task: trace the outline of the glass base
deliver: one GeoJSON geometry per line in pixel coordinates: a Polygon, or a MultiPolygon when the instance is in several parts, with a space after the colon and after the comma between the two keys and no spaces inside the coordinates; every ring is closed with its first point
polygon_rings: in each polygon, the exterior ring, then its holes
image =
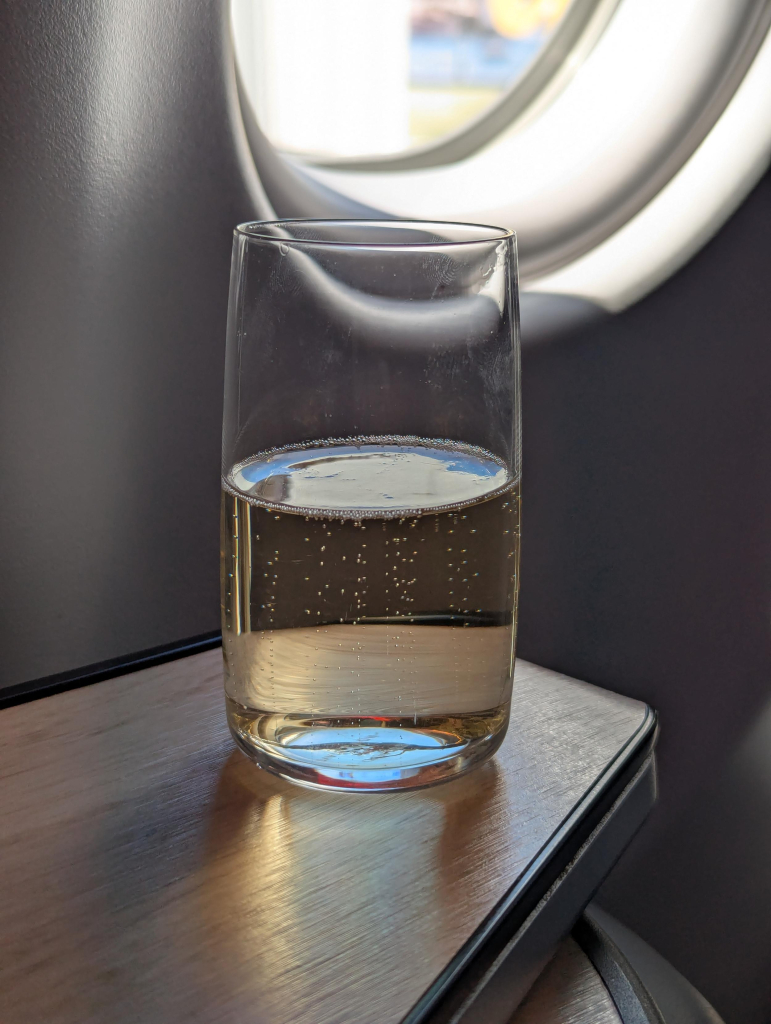
{"type": "Polygon", "coordinates": [[[334,717],[293,714],[281,715],[245,707],[226,697],[228,723],[237,744],[258,765],[290,781],[313,788],[372,792],[418,788],[449,780],[480,765],[495,752],[504,737],[508,721],[509,705],[478,713],[452,716],[368,717],[334,717]]]}

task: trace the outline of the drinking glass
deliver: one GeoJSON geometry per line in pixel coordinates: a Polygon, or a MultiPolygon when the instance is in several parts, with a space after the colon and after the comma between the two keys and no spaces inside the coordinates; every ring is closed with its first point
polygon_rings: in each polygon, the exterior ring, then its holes
{"type": "Polygon", "coordinates": [[[519,556],[520,462],[519,344],[515,238],[509,230],[479,225],[399,221],[286,220],[243,224],[235,232],[227,338],[222,477],[222,618],[227,718],[236,743],[260,766],[304,785],[369,791],[411,788],[445,780],[480,764],[498,748],[508,724],[515,645],[519,556]]]}

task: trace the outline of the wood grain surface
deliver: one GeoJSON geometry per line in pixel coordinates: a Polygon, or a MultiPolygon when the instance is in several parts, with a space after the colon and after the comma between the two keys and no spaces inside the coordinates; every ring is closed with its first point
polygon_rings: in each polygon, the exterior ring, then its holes
{"type": "Polygon", "coordinates": [[[512,1019],[510,1024],[624,1024],[611,997],[600,976],[586,955],[572,938],[568,938],[561,945],[553,958],[540,975],[512,1019]]]}
{"type": "Polygon", "coordinates": [[[213,651],[0,711],[0,1021],[4,1024],[168,1024],[183,1022],[247,1024],[397,1023],[508,889],[559,824],[646,717],[644,705],[520,661],[515,680],[512,725],[497,757],[477,771],[445,785],[412,793],[376,794],[319,793],[298,788],[262,772],[235,749],[225,726],[220,651],[213,651]]]}

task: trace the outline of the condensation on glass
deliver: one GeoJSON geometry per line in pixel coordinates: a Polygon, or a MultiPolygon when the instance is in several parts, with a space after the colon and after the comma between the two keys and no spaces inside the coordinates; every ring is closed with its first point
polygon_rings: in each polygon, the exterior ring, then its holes
{"type": "Polygon", "coordinates": [[[420,786],[451,777],[485,760],[500,744],[508,723],[514,655],[520,529],[519,362],[514,238],[507,230],[472,225],[361,221],[286,221],[243,225],[235,234],[227,345],[222,477],[222,608],[227,714],[234,738],[252,759],[273,771],[307,785],[374,790],[420,786]]]}

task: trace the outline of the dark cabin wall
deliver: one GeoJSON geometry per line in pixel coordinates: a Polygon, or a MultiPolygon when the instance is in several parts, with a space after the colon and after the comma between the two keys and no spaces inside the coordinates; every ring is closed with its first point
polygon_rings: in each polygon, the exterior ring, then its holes
{"type": "Polygon", "coordinates": [[[755,720],[771,699],[771,177],[767,176],[719,233],[688,265],[650,296],[622,314],[554,342],[524,347],[523,549],[520,654],[526,658],[649,702],[660,712],[660,802],[602,894],[606,906],[660,949],[715,1005],[730,1024],[765,1024],[771,1017],[771,830],[771,727],[765,727],[767,757],[755,720]],[[733,747],[749,730],[747,741],[729,758],[733,747]]]}
{"type": "Polygon", "coordinates": [[[523,348],[524,514],[520,654],[526,658],[650,702],[662,716],[661,773],[674,793],[686,793],[744,729],[771,689],[771,178],[767,175],[723,229],[688,265],[652,294],[622,314],[589,326],[582,334],[523,348]]]}
{"type": "Polygon", "coordinates": [[[256,192],[239,160],[239,135],[232,132],[235,95],[224,3],[205,0],[43,0],[0,5],[0,132],[3,163],[0,196],[0,560],[3,566],[0,593],[0,686],[7,686],[218,629],[218,510],[222,372],[232,226],[259,213],[256,192]]]}

